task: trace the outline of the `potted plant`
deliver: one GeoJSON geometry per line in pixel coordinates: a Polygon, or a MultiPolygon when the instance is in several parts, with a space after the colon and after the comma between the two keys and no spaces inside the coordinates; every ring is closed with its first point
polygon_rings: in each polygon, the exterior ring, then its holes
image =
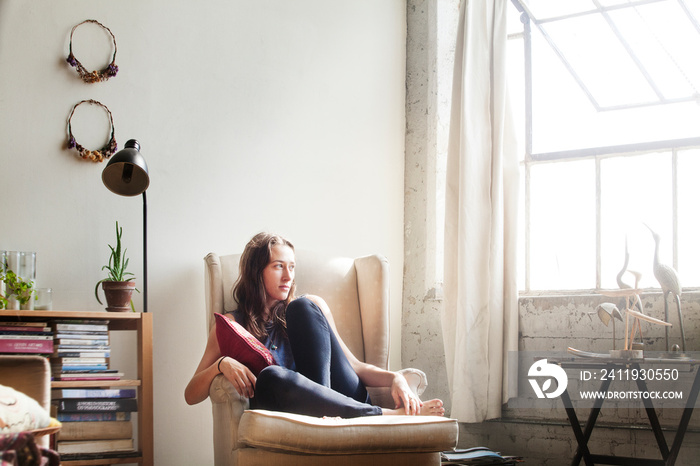
{"type": "Polygon", "coordinates": [[[7,297],[0,295],[0,308],[3,307],[8,306],[10,300],[14,298],[19,302],[20,309],[25,310],[33,310],[32,296],[36,300],[34,285],[33,281],[25,281],[11,270],[7,270],[6,274],[2,277],[2,281],[6,284],[7,290],[7,297]]]}
{"type": "Polygon", "coordinates": [[[108,245],[111,251],[108,264],[101,268],[108,271],[108,277],[98,281],[95,287],[95,296],[98,302],[102,304],[98,292],[101,283],[107,305],[106,310],[112,312],[135,311],[131,297],[135,287],[134,275],[127,271],[129,260],[126,256],[126,249],[122,250],[121,240],[122,234],[122,230],[116,221],[116,247],[108,245]]]}

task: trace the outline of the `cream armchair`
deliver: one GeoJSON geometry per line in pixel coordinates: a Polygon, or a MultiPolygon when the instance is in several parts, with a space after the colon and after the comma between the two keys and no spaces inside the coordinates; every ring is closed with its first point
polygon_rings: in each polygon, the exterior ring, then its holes
{"type": "MultiPolygon", "coordinates": [[[[425,416],[376,416],[352,419],[327,419],[250,409],[248,400],[238,395],[235,388],[220,374],[211,382],[210,393],[214,423],[215,465],[331,465],[336,466],[366,464],[417,465],[440,465],[439,451],[452,450],[457,444],[458,429],[457,421],[448,418],[425,416]]],[[[341,336],[353,353],[360,359],[382,368],[388,368],[389,340],[389,280],[387,259],[376,255],[358,258],[324,258],[314,254],[297,251],[296,283],[298,296],[306,293],[322,296],[329,305],[341,336]]],[[[234,310],[236,305],[232,295],[232,287],[238,275],[239,255],[219,256],[213,253],[205,257],[205,293],[208,330],[214,323],[214,314],[234,310]]],[[[403,372],[415,393],[421,394],[427,385],[424,372],[407,368],[403,372]]],[[[393,401],[387,389],[369,389],[373,403],[386,407],[393,407],[393,401]]]]}

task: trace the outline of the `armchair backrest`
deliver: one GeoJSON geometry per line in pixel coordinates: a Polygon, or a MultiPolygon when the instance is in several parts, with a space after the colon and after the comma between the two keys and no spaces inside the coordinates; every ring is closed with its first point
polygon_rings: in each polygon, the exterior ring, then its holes
{"type": "MultiPolygon", "coordinates": [[[[388,368],[389,340],[389,264],[385,257],[374,255],[355,258],[326,257],[306,251],[296,251],[296,281],[297,296],[308,294],[318,295],[327,302],[331,310],[341,337],[357,358],[384,369],[388,368]]],[[[214,323],[214,314],[235,310],[236,306],[232,290],[239,273],[240,254],[222,255],[211,253],[205,257],[205,296],[208,331],[214,323]]]]}

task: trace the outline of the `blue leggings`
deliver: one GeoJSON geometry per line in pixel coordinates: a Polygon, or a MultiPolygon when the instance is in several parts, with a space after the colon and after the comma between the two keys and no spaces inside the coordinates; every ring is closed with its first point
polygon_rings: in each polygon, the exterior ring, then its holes
{"type": "Polygon", "coordinates": [[[251,408],[287,412],[318,417],[333,416],[348,418],[382,414],[381,408],[371,405],[366,388],[352,368],[322,311],[313,302],[306,298],[299,298],[290,303],[286,312],[288,338],[294,356],[297,372],[278,366],[269,366],[258,375],[254,397],[250,400],[251,408]]]}

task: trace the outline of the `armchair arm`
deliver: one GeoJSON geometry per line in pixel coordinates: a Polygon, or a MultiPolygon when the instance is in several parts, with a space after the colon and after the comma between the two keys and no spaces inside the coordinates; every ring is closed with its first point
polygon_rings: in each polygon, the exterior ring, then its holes
{"type": "Polygon", "coordinates": [[[422,371],[418,369],[412,368],[408,368],[397,371],[402,374],[403,374],[413,392],[420,397],[424,392],[428,385],[427,378],[426,374],[422,371]]]}
{"type": "Polygon", "coordinates": [[[239,395],[231,383],[222,375],[217,375],[210,384],[209,395],[212,404],[215,464],[235,464],[236,451],[239,447],[238,442],[238,430],[240,419],[244,411],[249,408],[249,400],[239,395]]]}
{"type": "MultiPolygon", "coordinates": [[[[403,374],[407,381],[409,386],[414,393],[420,397],[427,387],[427,377],[425,373],[419,369],[408,368],[396,371],[403,374]]],[[[372,403],[372,404],[386,408],[394,408],[394,403],[390,387],[367,387],[372,403]]]]}

